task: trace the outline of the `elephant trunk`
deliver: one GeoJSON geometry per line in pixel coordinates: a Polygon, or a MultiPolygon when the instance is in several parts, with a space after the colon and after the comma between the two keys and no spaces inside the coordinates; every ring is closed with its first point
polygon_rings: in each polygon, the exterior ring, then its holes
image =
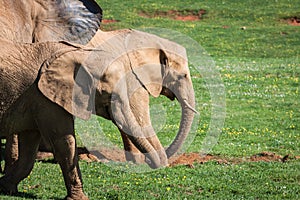
{"type": "MultiPolygon", "coordinates": [[[[114,100],[112,100],[112,112],[114,121],[117,125],[129,138],[138,149],[145,155],[147,164],[152,168],[158,168],[166,165],[166,163],[162,162],[160,154],[160,152],[154,148],[152,144],[149,142],[148,137],[151,137],[151,134],[145,134],[145,128],[141,127],[137,122],[132,112],[131,111],[128,100],[125,100],[126,98],[117,98],[114,100]],[[119,101],[123,99],[125,101],[119,101]]],[[[164,153],[165,157],[167,156],[164,153]]]]}
{"type": "Polygon", "coordinates": [[[169,158],[173,155],[180,149],[184,142],[191,128],[195,112],[196,113],[198,112],[194,109],[195,107],[195,98],[193,89],[190,89],[187,95],[181,94],[183,93],[178,92],[175,94],[177,99],[181,105],[181,112],[182,112],[179,130],[174,140],[166,150],[167,157],[169,158]],[[185,97],[183,96],[187,97],[189,98],[183,98],[185,97]]]}
{"type": "Polygon", "coordinates": [[[136,147],[144,154],[147,159],[145,160],[148,165],[153,169],[161,167],[162,165],[158,152],[156,151],[146,138],[139,137],[135,137],[131,136],[129,137],[136,147]]]}

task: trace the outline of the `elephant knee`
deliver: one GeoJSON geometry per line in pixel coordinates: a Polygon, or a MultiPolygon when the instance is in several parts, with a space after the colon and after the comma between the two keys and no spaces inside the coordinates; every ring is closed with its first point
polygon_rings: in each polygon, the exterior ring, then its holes
{"type": "Polygon", "coordinates": [[[54,154],[54,155],[58,162],[67,162],[68,164],[72,164],[76,161],[73,159],[77,159],[76,145],[76,141],[74,136],[72,135],[67,135],[55,140],[54,140],[51,142],[53,146],[54,154]]]}

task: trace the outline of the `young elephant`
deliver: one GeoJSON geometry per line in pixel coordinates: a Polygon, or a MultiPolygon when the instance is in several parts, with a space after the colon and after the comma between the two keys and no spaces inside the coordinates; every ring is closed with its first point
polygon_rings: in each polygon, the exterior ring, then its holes
{"type": "MultiPolygon", "coordinates": [[[[146,135],[154,136],[154,138],[148,138],[149,142],[155,146],[158,151],[161,147],[160,144],[156,144],[158,140],[151,124],[149,109],[149,95],[157,97],[161,94],[167,96],[170,100],[178,99],[182,108],[182,115],[179,130],[175,139],[172,143],[166,150],[167,158],[169,158],[179,150],[189,133],[195,112],[194,108],[195,104],[193,88],[187,61],[186,52],[184,48],[177,44],[150,34],[134,30],[121,30],[112,32],[104,32],[98,31],[88,44],[89,47],[96,47],[100,45],[106,51],[101,54],[105,61],[113,64],[104,71],[104,75],[101,81],[102,84],[98,91],[101,97],[100,102],[96,104],[96,114],[111,120],[119,127],[123,140],[126,158],[129,161],[141,163],[145,160],[144,156],[132,143],[129,137],[124,131],[124,124],[137,124],[143,128],[142,132],[146,135]],[[110,111],[116,107],[116,103],[110,99],[115,93],[119,93],[118,88],[126,91],[127,86],[127,93],[123,96],[125,104],[121,107],[124,111],[122,114],[126,122],[121,122],[115,121],[115,115],[110,111]],[[132,96],[130,91],[136,91],[132,96]]],[[[129,127],[131,133],[134,127],[129,127]]]]}
{"type": "MultiPolygon", "coordinates": [[[[37,55],[52,55],[48,60],[44,61],[36,80],[10,107],[2,118],[0,128],[3,133],[19,133],[19,158],[0,180],[0,187],[4,192],[13,193],[17,192],[17,184],[29,174],[33,166],[38,145],[42,137],[51,144],[56,158],[61,167],[68,193],[68,199],[87,199],[83,192],[76,148],[76,142],[74,134],[74,116],[87,120],[93,112],[113,121],[122,133],[125,146],[134,156],[136,152],[144,153],[150,166],[154,168],[167,165],[167,158],[179,148],[190,129],[194,113],[194,94],[189,72],[184,48],[174,43],[156,36],[133,30],[123,30],[114,32],[103,32],[99,31],[87,46],[83,47],[66,43],[48,43],[25,46],[19,45],[8,54],[19,58],[19,63],[1,62],[2,72],[10,68],[5,65],[19,69],[21,64],[32,65],[34,69],[41,64],[40,60],[37,55]],[[182,118],[179,132],[175,140],[165,152],[156,135],[151,125],[149,114],[149,94],[156,96],[163,94],[172,99],[177,98],[182,107],[182,118]],[[40,50],[41,46],[53,45],[55,50],[48,49],[48,53],[40,50]],[[28,51],[32,57],[22,57],[28,51]],[[56,47],[60,50],[55,53],[56,47]]],[[[5,75],[0,80],[10,79],[11,75],[5,75]]],[[[13,48],[12,44],[3,45],[2,47],[13,48]]],[[[34,79],[30,79],[27,83],[31,84],[34,79]]],[[[0,60],[10,59],[4,56],[0,60]]]]}

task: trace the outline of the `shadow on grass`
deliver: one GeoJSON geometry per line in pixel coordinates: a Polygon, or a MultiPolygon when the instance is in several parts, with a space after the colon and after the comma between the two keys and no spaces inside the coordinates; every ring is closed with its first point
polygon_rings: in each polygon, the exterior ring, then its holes
{"type": "Polygon", "coordinates": [[[1,195],[5,195],[6,197],[11,198],[17,197],[27,199],[37,199],[39,198],[35,195],[29,193],[19,192],[17,194],[9,195],[8,194],[1,191],[0,193],[1,195]]]}
{"type": "MultiPolygon", "coordinates": [[[[18,192],[17,194],[11,195],[10,195],[0,192],[0,195],[4,195],[8,198],[10,198],[14,199],[15,196],[15,198],[30,199],[41,199],[40,197],[30,193],[18,192]]],[[[49,199],[56,200],[64,200],[65,198],[52,197],[52,198],[49,199]]]]}

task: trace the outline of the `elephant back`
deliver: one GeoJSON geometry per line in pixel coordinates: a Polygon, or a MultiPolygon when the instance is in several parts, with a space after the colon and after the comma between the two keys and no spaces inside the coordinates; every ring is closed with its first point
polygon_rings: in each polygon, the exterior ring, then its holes
{"type": "Polygon", "coordinates": [[[0,108],[0,121],[2,118],[2,116],[6,111],[19,97],[29,86],[33,84],[37,76],[40,67],[46,58],[48,58],[55,53],[62,49],[69,47],[69,46],[63,43],[55,43],[51,42],[41,43],[28,44],[14,43],[8,40],[0,39],[1,52],[0,55],[0,108]]]}
{"type": "Polygon", "coordinates": [[[31,18],[32,13],[31,13],[32,1],[20,1],[4,0],[0,0],[0,13],[1,11],[0,20],[0,38],[4,38],[12,41],[25,42],[32,42],[33,22],[31,18]]]}
{"type": "MultiPolygon", "coordinates": [[[[1,49],[0,60],[0,83],[1,81],[0,88],[0,120],[3,114],[20,95],[23,91],[29,87],[33,82],[37,73],[35,69],[31,67],[32,65],[25,63],[30,63],[30,57],[26,56],[27,53],[24,51],[21,55],[20,51],[24,47],[20,44],[15,44],[11,42],[4,40],[0,40],[1,49]]],[[[28,46],[26,50],[30,51],[30,46],[28,46]]]]}

